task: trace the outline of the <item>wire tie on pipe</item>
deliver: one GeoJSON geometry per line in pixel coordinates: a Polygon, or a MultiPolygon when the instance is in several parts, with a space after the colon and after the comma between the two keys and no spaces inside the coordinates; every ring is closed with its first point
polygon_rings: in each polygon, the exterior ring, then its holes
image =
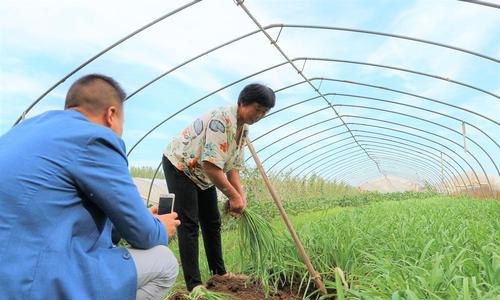
{"type": "Polygon", "coordinates": [[[271,43],[272,44],[276,44],[278,41],[283,28],[283,27],[281,24],[280,30],[277,37],[276,36],[276,40],[272,40],[271,43]]]}
{"type": "Polygon", "coordinates": [[[320,89],[323,81],[323,78],[321,78],[320,83],[317,89],[316,90],[318,93],[320,89]]]}
{"type": "Polygon", "coordinates": [[[301,71],[297,72],[300,74],[302,74],[303,71],[305,67],[306,61],[307,63],[307,58],[305,58],[304,61],[301,71]]]}

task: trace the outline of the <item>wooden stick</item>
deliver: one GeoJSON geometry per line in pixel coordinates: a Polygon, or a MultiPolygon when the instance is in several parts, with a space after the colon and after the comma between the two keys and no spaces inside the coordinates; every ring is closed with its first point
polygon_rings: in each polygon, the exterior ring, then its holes
{"type": "Polygon", "coordinates": [[[306,265],[309,272],[311,276],[314,280],[316,285],[320,290],[323,294],[328,294],[325,287],[318,272],[314,268],[298,236],[285,211],[282,205],[281,200],[278,194],[272,185],[268,177],[252,144],[247,137],[246,142],[248,147],[263,178],[280,213],[287,227],[290,232],[298,250],[301,255],[303,260],[306,265]]]}

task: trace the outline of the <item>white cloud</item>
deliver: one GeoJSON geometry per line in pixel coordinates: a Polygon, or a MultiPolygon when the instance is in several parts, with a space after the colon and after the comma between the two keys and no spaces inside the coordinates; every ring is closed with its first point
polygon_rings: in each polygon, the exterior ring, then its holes
{"type": "MultiPolygon", "coordinates": [[[[30,76],[16,70],[14,71],[0,70],[0,134],[8,130],[27,107],[48,88],[43,84],[51,81],[51,75],[41,72],[35,73],[30,76]]],[[[34,108],[26,117],[30,117],[50,109],[61,109],[63,106],[65,95],[57,91],[52,94],[51,100],[47,103],[42,103],[34,108]]]]}
{"type": "Polygon", "coordinates": [[[44,87],[41,81],[35,77],[25,75],[17,73],[12,72],[0,71],[0,93],[4,94],[11,93],[18,93],[22,91],[25,95],[35,96],[42,93],[44,87]]]}
{"type": "MultiPolygon", "coordinates": [[[[494,10],[478,12],[481,8],[468,5],[457,5],[448,1],[417,1],[414,6],[400,14],[393,22],[389,32],[438,42],[474,51],[481,52],[491,39],[491,33],[498,30],[498,16],[494,10]],[[482,17],[478,23],[478,15],[482,17]],[[454,4],[453,10],[449,7],[454,4]]],[[[464,70],[469,56],[455,51],[415,42],[405,41],[398,39],[387,39],[389,40],[377,48],[368,59],[373,62],[406,67],[445,77],[454,78],[459,77],[464,70]]],[[[383,71],[391,76],[398,76],[405,79],[410,75],[395,71],[383,71]]]]}
{"type": "Polygon", "coordinates": [[[174,121],[176,121],[188,124],[194,121],[197,116],[185,114],[181,114],[183,115],[177,115],[174,117],[173,118],[174,121]]]}
{"type": "Polygon", "coordinates": [[[151,21],[153,17],[157,17],[187,2],[184,1],[149,1],[142,3],[111,1],[105,1],[101,3],[90,1],[72,0],[60,2],[54,0],[28,1],[23,2],[7,0],[2,2],[0,25],[9,34],[4,34],[4,41],[8,43],[15,43],[18,48],[24,50],[31,50],[61,54],[80,53],[97,47],[102,49],[104,45],[110,44],[141,26],[151,21]]]}
{"type": "MultiPolygon", "coordinates": [[[[129,129],[131,130],[127,130],[126,134],[128,139],[138,140],[138,139],[143,137],[146,131],[134,129],[129,129]]],[[[150,139],[154,139],[164,141],[166,141],[173,137],[172,136],[158,131],[154,132],[148,135],[149,140],[150,139]]]]}
{"type": "MultiPolygon", "coordinates": [[[[0,8],[2,55],[0,78],[0,125],[9,124],[26,106],[60,78],[87,59],[127,34],[156,18],[188,2],[150,0],[143,2],[120,2],[115,0],[98,3],[91,1],[73,0],[58,2],[54,0],[26,1],[4,0],[0,8]]],[[[378,5],[369,6],[347,1],[327,4],[313,1],[256,1],[245,3],[262,25],[281,22],[292,24],[312,24],[369,29],[406,35],[444,43],[500,57],[500,49],[494,36],[499,34],[497,10],[455,1],[414,1],[402,5],[410,8],[403,12],[378,5]]],[[[122,44],[94,62],[81,72],[91,69],[104,70],[122,76],[126,86],[138,86],[202,52],[258,28],[233,1],[205,0],[165,20],[122,44]]],[[[305,56],[351,59],[398,66],[452,78],[500,92],[494,78],[483,74],[498,74],[496,66],[487,65],[488,73],[482,73],[484,60],[454,51],[398,39],[332,31],[288,28],[282,31],[278,44],[290,58],[305,56]]],[[[272,46],[261,32],[253,36],[200,58],[164,77],[155,87],[162,87],[186,89],[184,94],[197,98],[245,76],[284,61],[284,57],[272,46]]],[[[304,75],[348,79],[405,90],[452,103],[462,102],[465,106],[495,118],[500,110],[497,99],[484,100],[483,95],[463,96],[467,89],[450,83],[403,72],[347,64],[307,61],[304,70],[304,75]]],[[[325,106],[324,100],[317,99],[275,115],[252,128],[252,135],[256,136],[288,120],[325,106]]],[[[249,79],[262,82],[276,89],[301,81],[301,77],[289,64],[249,79]]],[[[144,124],[170,114],[173,106],[157,110],[133,106],[126,114],[134,114],[132,119],[148,118],[142,123],[135,123],[126,134],[129,138],[142,136],[144,124]]],[[[308,83],[277,93],[278,102],[275,109],[318,95],[308,83]]],[[[312,120],[321,120],[333,116],[331,110],[326,110],[258,141],[260,147],[291,132],[312,124],[312,120]]],[[[412,109],[379,104],[366,100],[333,98],[332,103],[355,103],[395,109],[442,122],[441,117],[412,109]]],[[[437,108],[431,102],[410,97],[374,91],[373,96],[428,107],[437,108]]],[[[57,107],[64,97],[62,89],[56,89],[33,113],[57,107]]],[[[392,119],[391,115],[369,110],[339,107],[338,112],[392,119]]],[[[178,124],[191,122],[204,103],[172,118],[178,124]]],[[[235,103],[235,90],[242,84],[217,93],[218,103],[235,103]]],[[[179,126],[167,126],[149,136],[155,141],[168,139],[179,126]]],[[[322,91],[338,91],[339,84],[328,83],[335,89],[328,89],[324,81],[322,91]]],[[[313,132],[312,128],[295,136],[298,141],[313,132]]],[[[358,86],[352,86],[353,93],[364,94],[358,86]]],[[[461,117],[454,109],[441,110],[461,117]]],[[[274,28],[270,33],[274,38],[279,30],[274,28]]],[[[174,102],[175,107],[187,104],[174,102]]],[[[302,60],[296,65],[302,68],[302,60]]]]}
{"type": "Polygon", "coordinates": [[[461,107],[466,108],[472,111],[479,113],[488,117],[491,119],[498,121],[500,113],[500,102],[497,100],[490,101],[493,103],[488,103],[487,106],[483,97],[475,97],[469,99],[465,102],[461,104],[461,107]]]}

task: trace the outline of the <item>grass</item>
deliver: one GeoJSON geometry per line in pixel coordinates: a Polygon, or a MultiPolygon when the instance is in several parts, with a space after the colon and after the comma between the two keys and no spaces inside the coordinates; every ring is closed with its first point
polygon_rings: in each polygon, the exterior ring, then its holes
{"type": "Polygon", "coordinates": [[[246,209],[238,220],[240,257],[242,261],[248,261],[247,268],[251,268],[245,272],[253,275],[252,277],[262,283],[266,297],[270,292],[269,283],[273,281],[271,272],[269,266],[280,265],[281,261],[281,256],[277,250],[277,245],[281,242],[275,232],[270,223],[256,213],[251,209],[246,209]]]}
{"type": "MultiPolygon", "coordinates": [[[[137,178],[150,178],[150,179],[154,177],[156,170],[156,169],[150,166],[131,166],[129,170],[132,177],[137,178]]],[[[165,179],[164,173],[162,168],[161,167],[156,175],[156,178],[161,179],[165,179]]]]}
{"type": "MultiPolygon", "coordinates": [[[[302,201],[291,201],[286,198],[282,198],[288,200],[281,203],[289,216],[303,214],[307,212],[325,211],[337,207],[354,207],[366,205],[372,203],[386,201],[403,201],[409,199],[425,199],[436,195],[435,193],[429,192],[408,192],[384,194],[376,192],[363,192],[365,193],[345,194],[337,194],[329,198],[327,197],[313,198],[302,201]]],[[[255,199],[249,199],[249,207],[256,213],[268,221],[279,216],[279,212],[276,207],[273,201],[269,200],[264,201],[255,199]]],[[[237,220],[228,217],[223,223],[223,228],[225,231],[237,229],[237,220]]],[[[220,202],[222,208],[222,202],[220,202]]]]}
{"type": "MultiPolygon", "coordinates": [[[[338,299],[500,299],[500,258],[499,233],[500,201],[485,200],[439,196],[433,193],[395,193],[391,194],[361,193],[352,188],[323,182],[319,179],[309,182],[284,176],[274,178],[274,184],[284,201],[284,205],[315,267],[321,274],[327,288],[338,299]],[[340,267],[345,273],[350,287],[347,291],[339,280],[335,267],[340,267]]],[[[226,267],[231,272],[247,274],[273,288],[284,285],[298,291],[305,300],[319,297],[292,240],[268,195],[266,188],[251,174],[243,177],[251,212],[266,221],[272,232],[263,234],[274,241],[273,246],[262,246],[263,251],[257,257],[241,253],[250,249],[240,237],[248,240],[253,239],[255,244],[264,245],[257,235],[261,230],[244,233],[237,231],[237,220],[223,219],[223,244],[226,267]]],[[[210,276],[204,255],[203,244],[200,240],[200,267],[204,283],[210,276]]],[[[179,291],[184,288],[182,273],[178,277],[175,290],[179,291]]],[[[177,246],[175,241],[169,246],[178,254],[177,246]]]]}
{"type": "MultiPolygon", "coordinates": [[[[211,291],[207,289],[203,288],[198,288],[200,289],[195,289],[189,293],[188,294],[184,293],[182,294],[185,299],[190,300],[231,300],[231,299],[228,295],[224,294],[224,293],[211,291]]],[[[165,299],[167,299],[176,295],[176,294],[180,292],[175,290],[177,289],[170,289],[166,296],[165,294],[165,299]]]]}
{"type": "MultiPolygon", "coordinates": [[[[429,198],[400,201],[373,201],[358,207],[338,207],[292,215],[291,219],[316,269],[321,273],[326,286],[337,298],[354,299],[500,299],[500,264],[499,227],[500,203],[495,201],[434,196],[429,198]],[[345,272],[350,286],[346,291],[337,279],[333,269],[338,266],[345,272]]],[[[223,233],[224,254],[227,268],[234,272],[243,272],[256,278],[266,278],[261,274],[265,270],[271,287],[286,284],[300,290],[302,297],[314,299],[318,294],[281,219],[275,217],[271,223],[276,235],[275,252],[279,258],[270,264],[263,264],[259,272],[253,264],[254,260],[240,257],[239,231],[230,230],[223,233]]],[[[200,260],[204,281],[209,277],[204,257],[200,260]]],[[[177,289],[182,288],[182,275],[179,275],[177,289]]],[[[400,195],[394,199],[402,200],[400,195]]]]}
{"type": "MultiPolygon", "coordinates": [[[[268,174],[270,180],[284,202],[297,203],[301,202],[316,201],[319,199],[332,200],[337,197],[357,195],[361,193],[356,188],[342,183],[327,181],[318,176],[314,175],[307,178],[293,176],[287,173],[275,174],[268,174]]],[[[268,190],[257,168],[247,168],[242,174],[242,181],[247,197],[251,202],[260,203],[271,203],[272,199],[268,190]]]]}
{"type": "MultiPolygon", "coordinates": [[[[284,205],[316,269],[320,272],[329,291],[338,299],[500,299],[500,252],[499,239],[500,201],[438,196],[433,192],[415,193],[410,192],[386,194],[372,193],[361,193],[350,186],[325,181],[315,176],[305,179],[293,177],[288,174],[280,175],[270,174],[271,181],[284,201],[284,205]],[[339,280],[335,267],[339,267],[345,272],[350,287],[347,291],[339,280]]],[[[246,223],[247,231],[237,232],[238,221],[231,219],[223,219],[223,239],[224,257],[228,271],[248,274],[271,288],[285,285],[299,291],[303,298],[317,298],[319,295],[283,223],[257,170],[251,168],[243,174],[242,179],[253,218],[241,219],[246,223]]],[[[205,282],[210,276],[204,255],[203,243],[200,242],[200,268],[205,282]]],[[[130,171],[140,177],[152,177],[153,168],[137,168],[130,171]]],[[[173,291],[182,291],[184,287],[181,271],[173,291]]],[[[169,246],[178,254],[177,244],[173,240],[169,246]]],[[[193,299],[201,296],[187,295],[193,299]]]]}
{"type": "MultiPolygon", "coordinates": [[[[434,197],[429,199],[398,202],[393,201],[370,204],[359,208],[338,209],[333,212],[309,213],[293,218],[301,238],[317,270],[321,272],[328,288],[340,298],[341,294],[348,299],[497,299],[500,295],[500,265],[499,230],[500,203],[495,201],[481,201],[462,198],[434,197]],[[338,266],[345,271],[351,286],[346,292],[335,278],[334,266],[338,266]]],[[[284,243],[277,250],[285,259],[282,266],[272,266],[282,271],[281,277],[299,286],[305,297],[312,297],[311,288],[311,281],[304,266],[300,265],[300,258],[289,237],[284,243]]],[[[278,231],[286,235],[282,224],[276,226],[278,231]]]]}

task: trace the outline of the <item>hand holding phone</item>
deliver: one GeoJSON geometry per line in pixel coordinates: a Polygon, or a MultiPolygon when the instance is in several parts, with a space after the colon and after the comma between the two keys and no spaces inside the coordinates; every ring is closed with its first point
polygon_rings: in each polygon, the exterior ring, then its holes
{"type": "Polygon", "coordinates": [[[170,193],[166,194],[164,194],[160,195],[159,203],[158,208],[158,215],[167,214],[174,212],[175,194],[171,193],[170,193]]]}
{"type": "Polygon", "coordinates": [[[175,234],[177,228],[180,224],[181,222],[176,218],[178,217],[177,213],[173,212],[174,213],[170,213],[161,215],[155,215],[155,216],[164,226],[169,238],[172,238],[175,234]]]}

